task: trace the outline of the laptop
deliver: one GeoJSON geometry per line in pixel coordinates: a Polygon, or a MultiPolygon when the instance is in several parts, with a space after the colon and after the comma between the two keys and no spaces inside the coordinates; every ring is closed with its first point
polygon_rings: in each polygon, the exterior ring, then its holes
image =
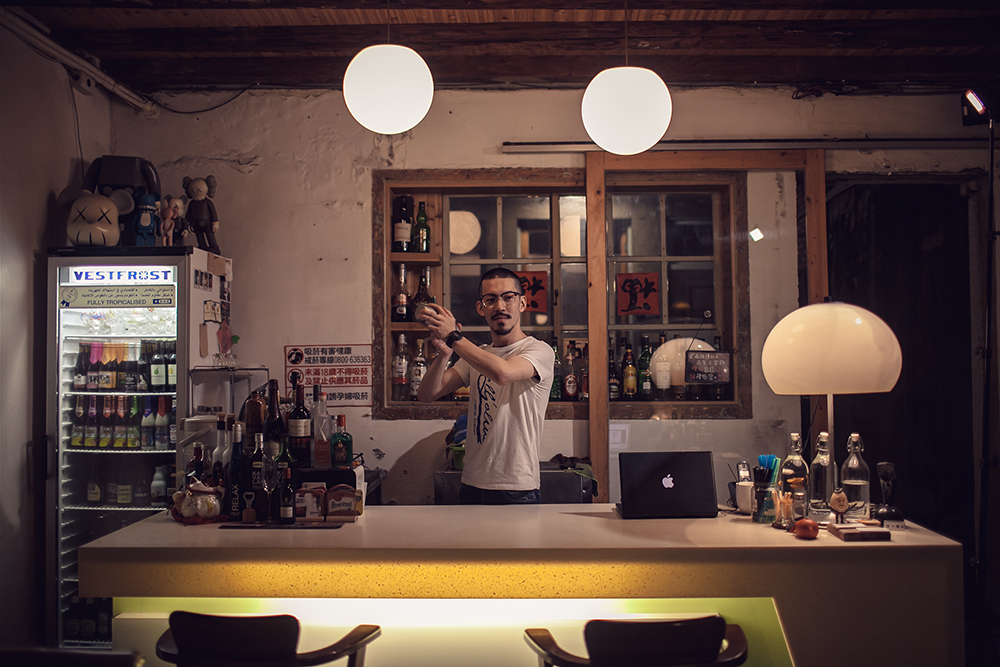
{"type": "Polygon", "coordinates": [[[712,451],[674,451],[670,452],[623,452],[619,454],[621,501],[616,506],[623,519],[658,518],[695,518],[718,517],[718,512],[712,451]]]}

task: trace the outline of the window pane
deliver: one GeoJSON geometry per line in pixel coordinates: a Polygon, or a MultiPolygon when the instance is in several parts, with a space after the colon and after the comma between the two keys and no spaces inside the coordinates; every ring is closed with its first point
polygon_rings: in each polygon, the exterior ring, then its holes
{"type": "Polygon", "coordinates": [[[612,263],[611,275],[613,280],[612,286],[611,305],[614,315],[610,323],[614,325],[658,324],[662,322],[663,302],[663,290],[660,281],[660,262],[639,262],[619,263],[612,263]]]}
{"type": "Polygon", "coordinates": [[[517,258],[549,258],[552,254],[550,197],[545,196],[520,196],[516,197],[502,197],[503,233],[503,255],[504,259],[517,258]]]}
{"type": "Polygon", "coordinates": [[[561,257],[584,257],[586,253],[586,197],[575,195],[559,196],[561,257]]]}
{"type": "Polygon", "coordinates": [[[563,263],[561,267],[561,286],[559,304],[562,314],[562,323],[567,326],[587,326],[587,307],[588,303],[587,294],[587,278],[586,265],[582,263],[563,263]]]}
{"type": "Polygon", "coordinates": [[[475,265],[453,265],[451,266],[450,287],[450,308],[458,321],[467,326],[484,324],[482,318],[476,310],[476,302],[479,298],[478,291],[479,281],[482,267],[475,265]]]}
{"type": "Polygon", "coordinates": [[[449,215],[449,245],[452,256],[458,258],[496,259],[497,199],[492,196],[470,196],[456,197],[448,197],[449,215]]]}
{"type": "Polygon", "coordinates": [[[608,232],[609,256],[659,256],[661,252],[660,196],[653,194],[642,194],[638,195],[611,195],[611,223],[608,232]]]}
{"type": "Polygon", "coordinates": [[[665,196],[667,254],[675,256],[705,256],[714,254],[713,235],[713,193],[670,193],[665,196]]]}
{"type": "Polygon", "coordinates": [[[715,299],[713,262],[673,262],[668,265],[668,284],[669,322],[674,323],[699,323],[703,321],[704,311],[711,311],[711,316],[704,322],[715,323],[715,299]]]}

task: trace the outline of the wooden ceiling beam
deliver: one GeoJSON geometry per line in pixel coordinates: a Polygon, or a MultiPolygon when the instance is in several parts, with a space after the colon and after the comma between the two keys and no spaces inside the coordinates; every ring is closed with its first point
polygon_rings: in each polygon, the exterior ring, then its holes
{"type": "MultiPolygon", "coordinates": [[[[167,9],[200,10],[223,9],[271,10],[286,9],[326,9],[331,8],[373,11],[385,11],[387,0],[339,0],[335,3],[325,0],[156,0],[152,3],[148,0],[32,0],[31,7],[88,8],[105,8],[135,10],[167,9]]],[[[783,11],[796,10],[819,11],[841,10],[870,11],[874,9],[870,0],[723,0],[628,0],[629,11],[655,10],[668,11],[680,9],[706,11],[745,10],[762,10],[783,11]]],[[[424,9],[500,11],[515,9],[549,9],[555,11],[590,10],[619,11],[625,7],[621,0],[389,0],[389,10],[401,12],[424,9]]],[[[995,0],[927,0],[923,3],[912,0],[884,0],[877,5],[880,10],[940,9],[947,10],[996,10],[995,0]]],[[[1,5],[17,5],[21,3],[2,0],[1,5]]]]}

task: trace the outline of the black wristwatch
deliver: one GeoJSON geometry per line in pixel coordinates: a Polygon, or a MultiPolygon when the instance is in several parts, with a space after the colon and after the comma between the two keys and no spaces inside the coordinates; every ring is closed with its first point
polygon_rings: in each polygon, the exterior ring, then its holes
{"type": "Polygon", "coordinates": [[[463,334],[457,329],[453,331],[446,337],[445,342],[448,347],[453,347],[456,342],[464,338],[463,334]]]}

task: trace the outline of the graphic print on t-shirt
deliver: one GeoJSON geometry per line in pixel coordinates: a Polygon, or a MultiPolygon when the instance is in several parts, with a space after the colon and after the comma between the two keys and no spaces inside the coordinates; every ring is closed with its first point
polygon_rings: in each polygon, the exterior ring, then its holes
{"type": "Polygon", "coordinates": [[[493,421],[493,417],[496,405],[496,390],[493,386],[488,377],[484,375],[479,375],[477,385],[477,392],[476,399],[478,403],[477,409],[475,413],[477,418],[474,428],[477,443],[482,444],[485,440],[493,421]]]}

